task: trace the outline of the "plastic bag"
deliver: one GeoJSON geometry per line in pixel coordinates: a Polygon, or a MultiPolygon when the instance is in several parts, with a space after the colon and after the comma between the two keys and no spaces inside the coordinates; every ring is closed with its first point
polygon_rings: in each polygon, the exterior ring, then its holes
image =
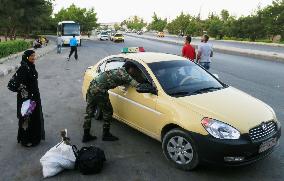
{"type": "Polygon", "coordinates": [[[30,115],[34,110],[36,106],[36,102],[35,101],[31,101],[30,99],[27,100],[22,103],[21,111],[21,115],[24,116],[30,115]]]}
{"type": "Polygon", "coordinates": [[[46,153],[40,160],[40,162],[42,166],[43,176],[45,178],[53,176],[57,174],[65,169],[74,169],[75,165],[76,158],[75,156],[71,145],[67,145],[63,142],[62,142],[57,145],[53,147],[49,150],[46,153]]]}

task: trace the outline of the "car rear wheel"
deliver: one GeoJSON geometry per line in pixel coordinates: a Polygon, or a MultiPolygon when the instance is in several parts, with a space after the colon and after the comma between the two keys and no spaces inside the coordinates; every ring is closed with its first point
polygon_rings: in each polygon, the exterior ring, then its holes
{"type": "Polygon", "coordinates": [[[101,120],[102,118],[102,111],[100,107],[96,105],[95,108],[94,118],[97,120],[101,120]]]}
{"type": "Polygon", "coordinates": [[[198,166],[199,160],[196,146],[193,140],[189,134],[184,130],[179,128],[177,128],[171,130],[164,135],[162,142],[162,146],[163,152],[166,158],[176,167],[180,169],[188,171],[188,170],[192,170],[198,166]]]}

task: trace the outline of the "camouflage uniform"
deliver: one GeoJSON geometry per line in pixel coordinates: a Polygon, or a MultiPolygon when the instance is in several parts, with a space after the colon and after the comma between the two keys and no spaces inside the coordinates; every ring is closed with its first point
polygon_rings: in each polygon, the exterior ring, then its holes
{"type": "Polygon", "coordinates": [[[103,115],[104,124],[104,128],[109,128],[113,113],[113,109],[110,101],[109,98],[108,90],[111,89],[115,88],[118,86],[125,85],[129,85],[129,84],[134,87],[138,86],[138,82],[133,79],[127,72],[124,68],[118,68],[120,69],[116,69],[103,72],[94,79],[91,82],[88,90],[86,96],[87,103],[85,121],[83,127],[85,129],[90,129],[91,127],[91,121],[92,117],[94,117],[95,106],[97,105],[102,109],[103,115]]]}

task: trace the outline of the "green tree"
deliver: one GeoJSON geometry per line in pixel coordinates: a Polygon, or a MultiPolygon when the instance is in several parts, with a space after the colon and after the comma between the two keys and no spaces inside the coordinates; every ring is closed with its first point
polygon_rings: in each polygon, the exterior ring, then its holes
{"type": "Polygon", "coordinates": [[[172,22],[168,24],[167,28],[170,33],[179,34],[179,33],[184,34],[186,33],[186,29],[187,30],[191,20],[191,16],[188,14],[184,14],[182,11],[181,14],[175,18],[172,22]]]}
{"type": "Polygon", "coordinates": [[[267,6],[267,7],[262,10],[258,12],[258,15],[263,17],[263,24],[265,25],[264,28],[266,35],[269,36],[281,35],[282,40],[284,40],[284,0],[275,0],[277,1],[273,1],[272,5],[267,6]]]}
{"type": "Polygon", "coordinates": [[[73,3],[71,6],[65,9],[63,8],[57,13],[55,14],[55,18],[56,22],[65,21],[73,21],[78,22],[81,26],[81,31],[86,31],[84,32],[90,31],[94,28],[98,26],[97,21],[96,13],[94,10],[94,8],[92,8],[88,10],[86,8],[82,8],[76,7],[73,3]]]}
{"type": "Polygon", "coordinates": [[[164,19],[160,19],[162,18],[158,17],[156,13],[154,11],[154,15],[152,17],[152,21],[148,26],[148,30],[153,30],[160,31],[158,32],[164,31],[165,28],[167,24],[167,20],[166,18],[164,19]]]}
{"type": "Polygon", "coordinates": [[[131,17],[126,20],[124,20],[122,24],[125,24],[129,30],[130,29],[140,30],[147,25],[142,18],[139,17],[135,15],[136,16],[131,17]]]}
{"type": "Polygon", "coordinates": [[[222,21],[226,22],[228,20],[229,16],[230,16],[228,11],[224,9],[221,11],[221,15],[220,13],[222,21]]]}
{"type": "Polygon", "coordinates": [[[224,25],[223,27],[224,24],[218,16],[213,14],[212,12],[211,16],[210,14],[207,20],[205,20],[205,28],[210,36],[211,36],[222,39],[222,38],[224,35],[223,29],[224,25]]]}
{"type": "Polygon", "coordinates": [[[42,26],[46,25],[46,23],[51,15],[52,11],[52,4],[53,0],[12,0],[14,1],[8,0],[1,0],[0,3],[1,4],[0,8],[0,12],[1,16],[0,18],[1,22],[0,27],[5,33],[5,38],[10,37],[10,39],[15,38],[18,31],[22,33],[29,34],[31,30],[38,29],[42,26]]]}
{"type": "Polygon", "coordinates": [[[120,24],[116,23],[115,22],[114,27],[115,31],[117,31],[121,29],[121,28],[120,24]]]}

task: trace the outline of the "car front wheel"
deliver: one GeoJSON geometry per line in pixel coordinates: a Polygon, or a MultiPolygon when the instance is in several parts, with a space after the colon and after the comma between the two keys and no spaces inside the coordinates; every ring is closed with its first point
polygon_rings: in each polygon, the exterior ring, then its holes
{"type": "Polygon", "coordinates": [[[189,134],[184,130],[179,128],[177,128],[171,130],[164,135],[162,142],[162,146],[163,152],[166,158],[176,167],[180,169],[188,171],[189,170],[193,170],[197,166],[199,162],[197,150],[196,146],[193,140],[189,134]]]}

